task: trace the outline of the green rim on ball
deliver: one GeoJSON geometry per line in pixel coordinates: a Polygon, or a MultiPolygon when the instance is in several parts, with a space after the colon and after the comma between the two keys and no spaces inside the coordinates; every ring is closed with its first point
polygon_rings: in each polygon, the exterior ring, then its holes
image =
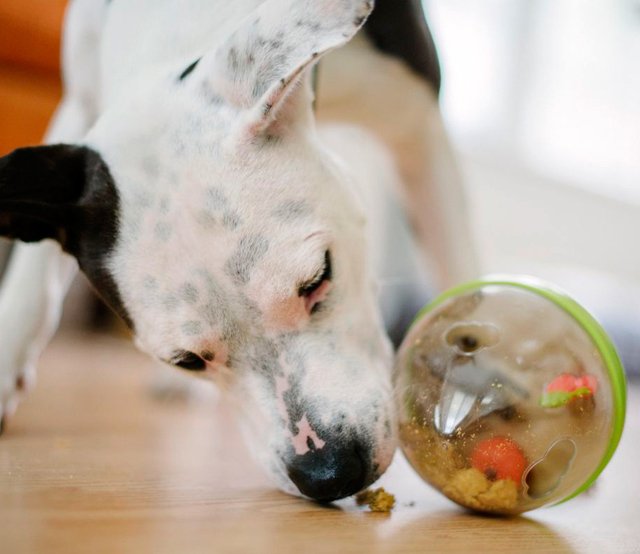
{"type": "Polygon", "coordinates": [[[588,479],[570,495],[559,501],[556,505],[571,499],[588,489],[608,464],[618,445],[623,431],[626,411],[626,381],[623,367],[614,345],[606,332],[594,317],[584,308],[559,288],[536,278],[525,276],[502,275],[498,274],[462,284],[447,290],[423,308],[417,315],[413,324],[426,314],[451,298],[488,286],[508,286],[527,290],[550,300],[570,315],[589,335],[602,357],[610,377],[614,408],[612,432],[608,446],[598,466],[588,479]]]}

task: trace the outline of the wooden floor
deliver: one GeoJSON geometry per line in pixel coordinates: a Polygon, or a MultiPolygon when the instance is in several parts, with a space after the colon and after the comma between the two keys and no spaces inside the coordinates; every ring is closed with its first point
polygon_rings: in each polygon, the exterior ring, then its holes
{"type": "Polygon", "coordinates": [[[349,499],[330,509],[276,492],[249,460],[223,404],[208,387],[191,400],[159,400],[150,394],[151,365],[145,358],[117,339],[76,336],[57,339],[42,360],[39,383],[10,423],[0,442],[0,552],[4,554],[57,552],[122,553],[328,552],[332,553],[425,552],[545,552],[640,553],[640,390],[631,390],[629,421],[619,451],[593,492],[560,507],[544,509],[516,519],[485,518],[465,513],[430,489],[415,476],[399,456],[381,483],[400,500],[392,515],[374,514],[355,507],[349,499]]]}

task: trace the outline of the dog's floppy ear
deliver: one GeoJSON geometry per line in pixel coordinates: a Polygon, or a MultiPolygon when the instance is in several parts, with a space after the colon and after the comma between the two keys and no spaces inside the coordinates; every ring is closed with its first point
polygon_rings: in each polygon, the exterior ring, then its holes
{"type": "Polygon", "coordinates": [[[0,159],[0,235],[26,242],[34,242],[49,238],[57,240],[68,253],[76,254],[80,233],[86,224],[88,211],[96,209],[96,182],[104,182],[106,167],[97,153],[87,147],[58,144],[54,145],[20,148],[0,159]]]}
{"type": "Polygon", "coordinates": [[[295,111],[296,103],[292,94],[309,68],[324,54],[350,40],[362,25],[373,8],[373,0],[266,0],[209,56],[205,56],[198,65],[197,72],[204,81],[211,98],[221,100],[245,112],[243,119],[252,134],[264,133],[273,122],[287,117],[296,118],[288,111],[295,111]]]}

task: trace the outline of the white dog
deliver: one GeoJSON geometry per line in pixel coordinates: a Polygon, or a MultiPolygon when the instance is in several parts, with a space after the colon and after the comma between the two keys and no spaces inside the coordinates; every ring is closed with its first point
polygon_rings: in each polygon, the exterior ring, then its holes
{"type": "Polygon", "coordinates": [[[56,326],[66,289],[78,265],[100,295],[130,325],[139,347],[162,361],[210,378],[236,398],[254,451],[282,489],[325,502],[353,494],[377,479],[390,463],[396,445],[391,382],[392,349],[385,333],[377,282],[382,282],[382,302],[389,322],[400,305],[393,279],[413,279],[419,270],[402,210],[393,209],[398,191],[409,213],[421,251],[431,253],[439,285],[473,274],[474,270],[463,200],[437,107],[438,64],[418,0],[381,0],[366,24],[373,8],[372,0],[74,0],[69,7],[64,44],[65,96],[47,136],[48,146],[20,149],[0,160],[0,233],[22,241],[15,249],[0,294],[0,416],[13,411],[19,389],[32,380],[34,364],[56,326]],[[327,53],[346,44],[364,24],[364,32],[324,60],[319,70],[317,115],[313,112],[312,67],[327,53]]]}

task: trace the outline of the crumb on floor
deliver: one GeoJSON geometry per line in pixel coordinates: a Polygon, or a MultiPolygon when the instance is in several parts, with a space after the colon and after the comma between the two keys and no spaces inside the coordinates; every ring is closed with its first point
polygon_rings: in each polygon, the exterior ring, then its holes
{"type": "Polygon", "coordinates": [[[361,492],[356,495],[356,503],[359,505],[368,505],[372,512],[390,512],[393,508],[395,504],[395,496],[387,492],[383,487],[372,490],[368,489],[361,492]]]}

